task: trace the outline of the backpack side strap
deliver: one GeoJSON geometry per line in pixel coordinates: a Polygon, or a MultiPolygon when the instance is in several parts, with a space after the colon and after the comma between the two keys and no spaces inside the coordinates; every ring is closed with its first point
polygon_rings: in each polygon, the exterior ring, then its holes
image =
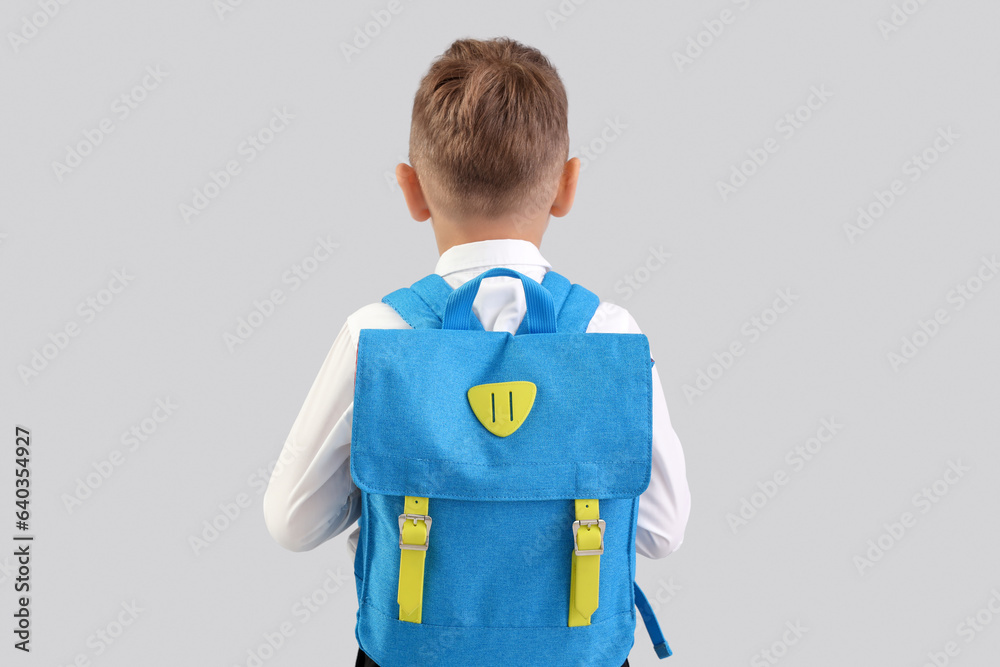
{"type": "Polygon", "coordinates": [[[638,583],[634,581],[634,585],[635,601],[654,646],[657,656],[662,659],[672,656],[672,651],[663,635],[651,606],[646,597],[639,587],[638,583]]]}

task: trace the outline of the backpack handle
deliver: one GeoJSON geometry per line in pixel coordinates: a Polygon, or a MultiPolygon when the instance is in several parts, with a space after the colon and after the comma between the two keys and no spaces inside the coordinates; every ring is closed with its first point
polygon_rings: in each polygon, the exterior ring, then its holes
{"type": "Polygon", "coordinates": [[[482,279],[494,276],[506,276],[519,278],[523,286],[527,311],[525,315],[528,319],[528,333],[556,333],[555,310],[551,294],[540,284],[527,276],[508,268],[498,267],[486,271],[452,291],[447,300],[442,321],[442,329],[469,330],[472,313],[472,304],[478,292],[482,279]]]}

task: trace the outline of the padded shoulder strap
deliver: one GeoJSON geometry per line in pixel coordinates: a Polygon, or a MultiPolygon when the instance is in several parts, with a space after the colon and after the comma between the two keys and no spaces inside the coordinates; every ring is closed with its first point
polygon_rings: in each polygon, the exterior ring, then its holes
{"type": "MultiPolygon", "coordinates": [[[[577,284],[571,284],[569,280],[551,269],[543,277],[542,285],[548,289],[552,295],[557,315],[557,332],[580,333],[585,332],[600,303],[599,297],[595,294],[577,284]]],[[[522,333],[521,327],[517,333],[522,333]]]]}
{"type": "Polygon", "coordinates": [[[447,299],[453,289],[439,274],[432,273],[406,288],[398,289],[382,298],[382,302],[390,306],[414,329],[441,329],[444,310],[447,299]]]}
{"type": "MultiPolygon", "coordinates": [[[[439,274],[432,273],[407,288],[401,288],[383,297],[382,302],[390,306],[413,328],[441,328],[445,305],[453,289],[439,274]]],[[[579,285],[571,284],[569,280],[550,269],[545,275],[541,283],[552,295],[557,317],[557,331],[562,332],[585,332],[600,302],[598,296],[579,285]]],[[[527,317],[524,317],[515,335],[527,333],[527,317]]],[[[482,331],[482,325],[476,318],[472,318],[474,327],[482,331]]]]}
{"type": "Polygon", "coordinates": [[[558,315],[557,331],[585,333],[600,303],[599,297],[595,294],[577,284],[573,284],[562,308],[558,315]]]}

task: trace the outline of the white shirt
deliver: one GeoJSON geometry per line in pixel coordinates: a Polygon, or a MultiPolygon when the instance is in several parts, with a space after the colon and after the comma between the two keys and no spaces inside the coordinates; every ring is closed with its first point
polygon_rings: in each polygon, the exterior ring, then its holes
{"type": "MultiPolygon", "coordinates": [[[[293,551],[307,551],[348,529],[360,517],[361,495],[350,474],[350,461],[355,365],[359,330],[367,328],[396,329],[411,328],[390,306],[379,302],[366,305],[348,316],[307,395],[279,457],[263,499],[264,518],[270,534],[282,546],[293,551]]],[[[682,447],[671,425],[656,365],[652,366],[652,468],[649,486],[640,496],[635,551],[649,558],[662,558],[676,550],[682,542],[690,510],[690,497],[682,447]]],[[[474,242],[455,246],[442,253],[435,269],[453,289],[493,267],[510,267],[540,282],[551,267],[533,243],[515,238],[474,242]]],[[[526,311],[521,283],[516,277],[500,276],[483,279],[472,309],[486,330],[515,333],[526,311]]],[[[586,332],[619,333],[642,333],[633,317],[624,309],[612,303],[601,302],[586,332]]],[[[348,549],[355,553],[360,529],[354,529],[348,540],[348,549]]]]}

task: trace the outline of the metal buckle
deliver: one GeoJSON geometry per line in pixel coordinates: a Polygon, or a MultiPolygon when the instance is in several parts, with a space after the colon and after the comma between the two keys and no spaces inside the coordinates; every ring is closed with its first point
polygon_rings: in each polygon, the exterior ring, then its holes
{"type": "Polygon", "coordinates": [[[574,554],[579,556],[600,555],[604,553],[604,543],[605,521],[601,519],[596,520],[576,520],[572,525],[573,532],[574,554]],[[578,543],[578,532],[581,525],[594,525],[598,525],[601,535],[601,543],[599,549],[589,550],[580,550],[578,543]]]}
{"type": "Polygon", "coordinates": [[[399,545],[400,549],[421,550],[426,552],[429,542],[429,536],[432,520],[430,516],[418,514],[401,514],[398,518],[400,534],[400,538],[399,545]],[[426,529],[425,538],[425,542],[423,545],[417,544],[404,544],[403,539],[403,527],[407,519],[412,519],[415,526],[418,520],[424,520],[426,529]]]}

